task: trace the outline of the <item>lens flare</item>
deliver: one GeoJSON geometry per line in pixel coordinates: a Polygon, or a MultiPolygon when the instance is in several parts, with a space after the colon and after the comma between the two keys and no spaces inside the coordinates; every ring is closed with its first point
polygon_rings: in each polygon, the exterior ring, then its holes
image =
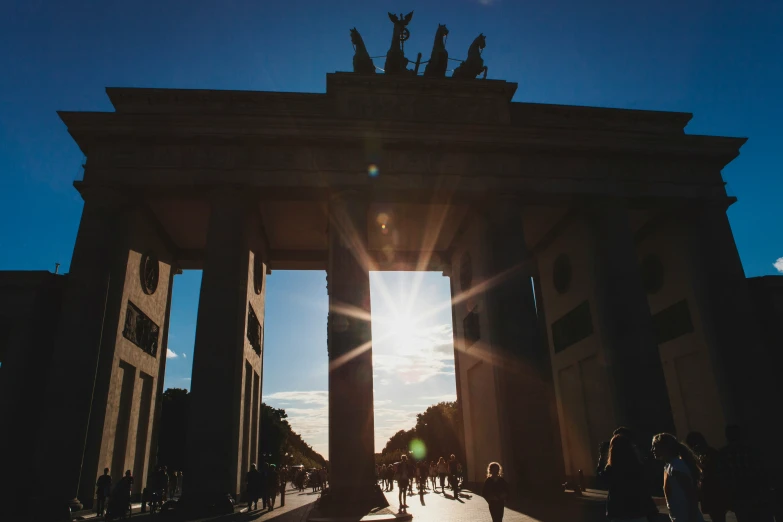
{"type": "Polygon", "coordinates": [[[379,174],[379,170],[378,166],[374,164],[370,164],[368,167],[368,175],[373,178],[378,176],[379,174]]]}
{"type": "Polygon", "coordinates": [[[412,439],[409,445],[409,449],[415,460],[420,460],[426,457],[426,447],[423,441],[419,439],[412,439]]]}

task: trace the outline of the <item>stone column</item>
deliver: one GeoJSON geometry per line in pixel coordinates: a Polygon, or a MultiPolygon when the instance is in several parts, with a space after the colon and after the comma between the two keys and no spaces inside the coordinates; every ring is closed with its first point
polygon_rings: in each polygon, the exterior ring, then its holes
{"type": "MultiPolygon", "coordinates": [[[[96,469],[113,361],[115,344],[128,260],[129,206],[126,198],[115,191],[96,188],[81,188],[85,203],[68,275],[68,283],[63,301],[56,346],[46,380],[41,384],[47,386],[46,401],[42,406],[43,422],[37,445],[39,449],[34,467],[39,470],[56,470],[57,480],[41,483],[39,489],[57,501],[73,500],[72,507],[79,508],[77,496],[88,506],[92,503],[96,469]]],[[[49,318],[42,318],[43,329],[49,318]]]]}
{"type": "Polygon", "coordinates": [[[244,401],[252,401],[252,397],[244,395],[243,381],[247,365],[259,370],[261,360],[248,346],[250,336],[264,339],[256,322],[251,333],[248,327],[251,303],[255,309],[253,317],[263,321],[263,310],[253,301],[262,290],[256,283],[256,278],[263,278],[263,274],[255,274],[264,267],[253,262],[252,234],[255,213],[253,198],[240,188],[224,188],[213,193],[196,329],[191,390],[191,407],[187,445],[187,466],[184,483],[184,503],[190,510],[220,502],[225,507],[226,494],[239,495],[240,490],[243,450],[250,441],[243,440],[245,411],[244,401]]]}
{"type": "Polygon", "coordinates": [[[465,434],[464,430],[465,422],[464,407],[460,367],[461,361],[460,348],[459,343],[462,342],[459,336],[456,321],[456,311],[454,301],[456,296],[455,287],[455,283],[451,273],[451,269],[449,266],[448,271],[444,271],[443,275],[449,278],[449,282],[451,303],[452,329],[453,335],[453,349],[455,368],[455,379],[457,403],[457,409],[463,417],[463,429],[458,435],[462,462],[464,462],[467,456],[465,444],[465,434]]]}
{"type": "Polygon", "coordinates": [[[331,197],[329,211],[329,260],[327,276],[330,311],[328,317],[329,380],[329,455],[331,465],[330,486],[338,502],[359,502],[366,498],[374,485],[374,429],[372,351],[371,341],[369,262],[366,254],[367,236],[367,204],[357,193],[340,193],[331,197]]]}
{"type": "Polygon", "coordinates": [[[653,434],[664,431],[674,432],[674,424],[663,371],[646,294],[643,288],[627,209],[623,201],[607,198],[595,202],[588,211],[587,218],[590,226],[594,283],[594,308],[604,356],[610,381],[618,424],[632,428],[637,434],[637,444],[648,444],[653,434]]]}
{"type": "Polygon", "coordinates": [[[493,200],[487,213],[488,225],[486,244],[488,264],[488,279],[496,281],[486,291],[487,312],[491,331],[489,336],[495,362],[496,388],[503,464],[510,482],[522,490],[555,493],[562,482],[562,456],[556,417],[553,418],[555,395],[549,351],[541,339],[531,278],[533,274],[525,241],[521,216],[521,204],[511,196],[493,200]]]}
{"type": "Polygon", "coordinates": [[[709,355],[712,363],[727,424],[740,424],[746,433],[753,433],[753,444],[762,447],[776,447],[777,443],[773,440],[780,432],[779,405],[771,403],[773,395],[768,386],[778,377],[771,375],[753,308],[745,275],[724,205],[701,205],[681,214],[682,226],[688,230],[695,298],[700,311],[709,355]]]}

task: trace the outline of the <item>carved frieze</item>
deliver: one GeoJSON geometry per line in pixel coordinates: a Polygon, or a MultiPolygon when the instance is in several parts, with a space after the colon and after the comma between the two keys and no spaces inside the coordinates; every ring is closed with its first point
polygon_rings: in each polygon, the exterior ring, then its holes
{"type": "Polygon", "coordinates": [[[155,323],[149,317],[130,301],[127,301],[126,316],[123,331],[123,336],[128,340],[145,352],[156,358],[159,338],[159,326],[155,323]]]}

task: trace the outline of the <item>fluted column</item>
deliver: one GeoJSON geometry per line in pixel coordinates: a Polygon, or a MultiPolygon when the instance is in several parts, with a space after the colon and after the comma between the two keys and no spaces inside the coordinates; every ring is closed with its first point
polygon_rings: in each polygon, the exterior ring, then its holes
{"type": "Polygon", "coordinates": [[[329,384],[329,457],[331,464],[330,486],[336,498],[356,502],[374,485],[374,429],[372,351],[371,341],[369,262],[366,255],[367,235],[367,204],[356,192],[334,194],[330,201],[329,214],[329,260],[327,276],[330,311],[328,318],[329,384]]]}
{"type": "Polygon", "coordinates": [[[774,413],[780,407],[771,400],[774,395],[768,387],[776,379],[767,362],[745,275],[724,205],[705,205],[692,208],[681,214],[682,225],[688,232],[696,304],[699,308],[710,358],[715,373],[726,422],[740,424],[747,433],[752,433],[758,447],[776,447],[775,438],[781,426],[781,416],[774,413]]]}
{"type": "Polygon", "coordinates": [[[674,424],[660,356],[646,294],[643,288],[627,209],[621,200],[607,198],[595,202],[587,212],[591,236],[596,314],[618,422],[637,431],[640,442],[658,432],[674,430],[674,424]]]}
{"type": "Polygon", "coordinates": [[[562,458],[557,427],[554,387],[549,352],[542,340],[531,279],[533,274],[524,236],[520,202],[515,197],[505,196],[492,201],[487,212],[488,226],[486,243],[490,284],[486,296],[491,342],[495,362],[496,390],[504,466],[510,481],[523,489],[555,491],[562,481],[562,458]]]}
{"type": "Polygon", "coordinates": [[[56,469],[58,479],[42,485],[51,496],[59,500],[74,499],[78,494],[81,501],[90,506],[92,502],[98,455],[100,451],[106,405],[113,360],[128,259],[129,218],[132,207],[126,196],[114,190],[84,187],[81,192],[85,202],[69,271],[67,288],[63,300],[56,345],[46,381],[47,399],[42,414],[44,419],[38,443],[39,452],[36,469],[56,469]]]}
{"type": "Polygon", "coordinates": [[[262,342],[264,265],[255,259],[262,254],[253,249],[254,202],[252,197],[239,188],[225,188],[213,193],[196,329],[191,389],[191,401],[187,445],[187,464],[184,497],[187,506],[197,506],[225,500],[227,494],[238,495],[242,484],[242,471],[246,468],[250,445],[258,442],[247,440],[254,430],[245,424],[259,418],[257,413],[250,410],[259,405],[246,390],[251,388],[254,371],[260,374],[262,352],[251,345],[251,338],[262,342]]]}

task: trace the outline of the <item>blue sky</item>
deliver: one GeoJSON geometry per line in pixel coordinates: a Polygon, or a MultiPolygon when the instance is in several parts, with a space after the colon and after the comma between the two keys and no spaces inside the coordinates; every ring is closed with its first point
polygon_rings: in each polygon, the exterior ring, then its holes
{"type": "MultiPolygon", "coordinates": [[[[438,22],[449,25],[448,49],[452,57],[464,57],[469,44],[480,31],[488,37],[484,57],[491,78],[519,82],[515,101],[687,111],[695,114],[686,132],[750,137],[739,158],[723,171],[730,193],[740,199],[728,212],[747,275],[754,276],[779,273],[773,264],[783,257],[781,123],[783,116],[780,88],[783,83],[783,2],[730,2],[715,0],[641,2],[468,0],[402,2],[290,1],[286,2],[169,0],[165,2],[0,0],[0,269],[52,269],[56,261],[67,271],[82,204],[71,183],[80,176],[83,158],[54,111],[59,110],[112,110],[103,88],[111,86],[268,90],[324,92],[326,72],[350,70],[352,51],[348,29],[356,26],[373,56],[386,54],[392,30],[385,12],[415,12],[406,50],[428,56],[438,22]]],[[[269,402],[289,409],[293,423],[318,450],[325,450],[325,274],[276,272],[269,278],[264,393],[269,402]]],[[[376,340],[376,392],[379,438],[387,437],[393,428],[409,426],[414,413],[436,398],[454,395],[448,359],[410,380],[409,363],[422,362],[413,354],[403,361],[389,356],[396,339],[385,344],[376,340]]],[[[191,361],[200,273],[184,273],[175,283],[170,346],[177,357],[169,359],[166,385],[186,386],[191,361]]],[[[389,304],[379,299],[378,285],[385,284],[392,295],[409,294],[415,285],[412,274],[373,275],[373,312],[378,317],[390,314],[389,304]]],[[[429,308],[448,299],[448,284],[439,274],[426,274],[415,306],[429,308]]],[[[439,341],[448,338],[448,312],[419,327],[416,340],[436,353],[439,341]]],[[[373,324],[376,339],[385,326],[373,324]]]]}

